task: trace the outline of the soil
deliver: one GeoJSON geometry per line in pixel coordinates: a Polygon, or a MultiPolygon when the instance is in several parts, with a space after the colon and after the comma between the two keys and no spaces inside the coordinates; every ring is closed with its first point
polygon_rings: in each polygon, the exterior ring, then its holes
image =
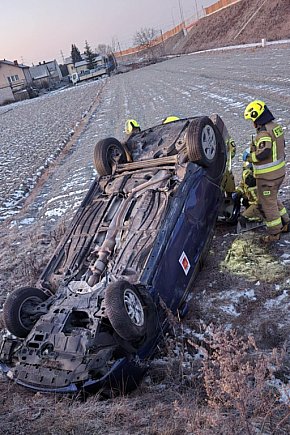
{"type": "Polygon", "coordinates": [[[261,38],[270,41],[290,38],[290,2],[283,0],[241,0],[241,1],[197,21],[186,37],[179,35],[178,41],[172,39],[167,41],[166,54],[173,54],[188,53],[196,51],[226,46],[261,42],[261,38]]]}

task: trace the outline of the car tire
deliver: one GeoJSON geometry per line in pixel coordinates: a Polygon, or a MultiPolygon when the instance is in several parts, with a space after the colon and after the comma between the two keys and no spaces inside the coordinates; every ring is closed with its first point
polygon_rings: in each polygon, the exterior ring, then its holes
{"type": "Polygon", "coordinates": [[[200,117],[192,120],[189,125],[187,133],[187,151],[189,160],[193,162],[197,163],[205,167],[207,167],[214,163],[217,157],[217,141],[215,128],[210,118],[206,117],[200,117]]]}
{"type": "Polygon", "coordinates": [[[43,302],[48,298],[47,294],[38,288],[28,287],[23,287],[15,290],[9,294],[4,304],[3,311],[3,316],[5,325],[9,332],[20,338],[25,338],[29,333],[38,319],[31,320],[29,313],[30,310],[43,302]]]}
{"type": "Polygon", "coordinates": [[[206,168],[209,177],[215,180],[222,176],[226,163],[226,147],[222,136],[211,120],[211,119],[205,116],[193,119],[190,123],[188,128],[186,141],[188,158],[191,162],[196,163],[206,168]]]}
{"type": "Polygon", "coordinates": [[[113,165],[115,162],[122,163],[126,163],[127,160],[125,151],[121,143],[116,139],[111,137],[99,141],[95,146],[94,153],[94,162],[95,168],[99,175],[101,176],[112,175],[112,170],[113,165]]]}
{"type": "Polygon", "coordinates": [[[143,338],[150,339],[156,330],[157,326],[157,318],[156,307],[149,293],[134,286],[126,281],[118,281],[108,286],[105,293],[105,301],[107,316],[115,332],[123,339],[130,342],[134,342],[139,341],[143,338]]]}

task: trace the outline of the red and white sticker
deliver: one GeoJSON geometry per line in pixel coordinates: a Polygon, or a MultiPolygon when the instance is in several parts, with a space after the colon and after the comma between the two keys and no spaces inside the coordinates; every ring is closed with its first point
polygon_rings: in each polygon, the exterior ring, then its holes
{"type": "Polygon", "coordinates": [[[188,258],[184,251],[182,253],[179,259],[179,263],[180,263],[183,270],[185,274],[186,275],[187,275],[189,271],[191,266],[188,258]]]}

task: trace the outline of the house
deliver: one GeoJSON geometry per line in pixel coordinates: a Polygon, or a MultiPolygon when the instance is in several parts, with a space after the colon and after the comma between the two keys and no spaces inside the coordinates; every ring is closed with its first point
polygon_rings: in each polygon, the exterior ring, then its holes
{"type": "Polygon", "coordinates": [[[30,73],[32,77],[33,86],[39,89],[44,88],[49,89],[58,87],[62,79],[62,74],[58,64],[56,60],[47,62],[43,61],[43,62],[29,68],[30,73]]]}
{"type": "Polygon", "coordinates": [[[18,60],[10,61],[3,59],[5,60],[0,60],[0,105],[20,100],[22,99],[29,98],[29,95],[27,89],[32,84],[32,78],[29,71],[29,67],[25,65],[17,63],[18,60]]]}
{"type": "MultiPolygon", "coordinates": [[[[77,73],[80,75],[84,74],[87,70],[89,72],[88,63],[84,55],[82,53],[82,60],[74,64],[71,57],[66,58],[65,61],[65,65],[66,63],[68,70],[70,78],[71,77],[73,73],[77,73]]],[[[95,58],[94,59],[94,68],[95,70],[103,68],[106,63],[106,58],[103,56],[96,54],[95,58]]]]}

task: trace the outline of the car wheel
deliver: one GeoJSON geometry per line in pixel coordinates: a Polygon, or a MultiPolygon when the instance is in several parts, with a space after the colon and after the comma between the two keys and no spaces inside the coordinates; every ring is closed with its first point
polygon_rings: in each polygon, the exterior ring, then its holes
{"type": "Polygon", "coordinates": [[[112,168],[115,163],[126,163],[126,154],[124,149],[121,143],[117,139],[113,138],[107,138],[102,140],[101,140],[95,145],[94,154],[94,164],[97,171],[100,176],[112,175],[112,168]]]}
{"type": "Polygon", "coordinates": [[[207,117],[201,117],[192,120],[188,128],[187,137],[187,148],[188,156],[189,160],[198,163],[203,166],[207,167],[215,162],[217,151],[217,141],[216,137],[215,128],[211,120],[207,117]]]}
{"type": "Polygon", "coordinates": [[[35,315],[35,307],[45,301],[48,297],[43,291],[37,288],[27,287],[23,288],[19,288],[9,294],[4,304],[3,311],[4,323],[9,332],[20,338],[25,338],[31,330],[38,319],[35,315]]]}
{"type": "Polygon", "coordinates": [[[226,163],[226,148],[222,136],[211,120],[211,119],[205,116],[193,119],[188,127],[186,145],[187,143],[187,152],[189,161],[194,162],[204,167],[208,168],[207,173],[212,179],[216,179],[222,175],[224,171],[226,163]]]}
{"type": "Polygon", "coordinates": [[[126,281],[118,281],[111,284],[107,287],[105,295],[105,302],[107,315],[112,326],[119,336],[125,340],[132,342],[139,340],[144,337],[149,338],[156,329],[157,322],[156,307],[150,295],[145,291],[143,291],[132,285],[126,281]]]}

